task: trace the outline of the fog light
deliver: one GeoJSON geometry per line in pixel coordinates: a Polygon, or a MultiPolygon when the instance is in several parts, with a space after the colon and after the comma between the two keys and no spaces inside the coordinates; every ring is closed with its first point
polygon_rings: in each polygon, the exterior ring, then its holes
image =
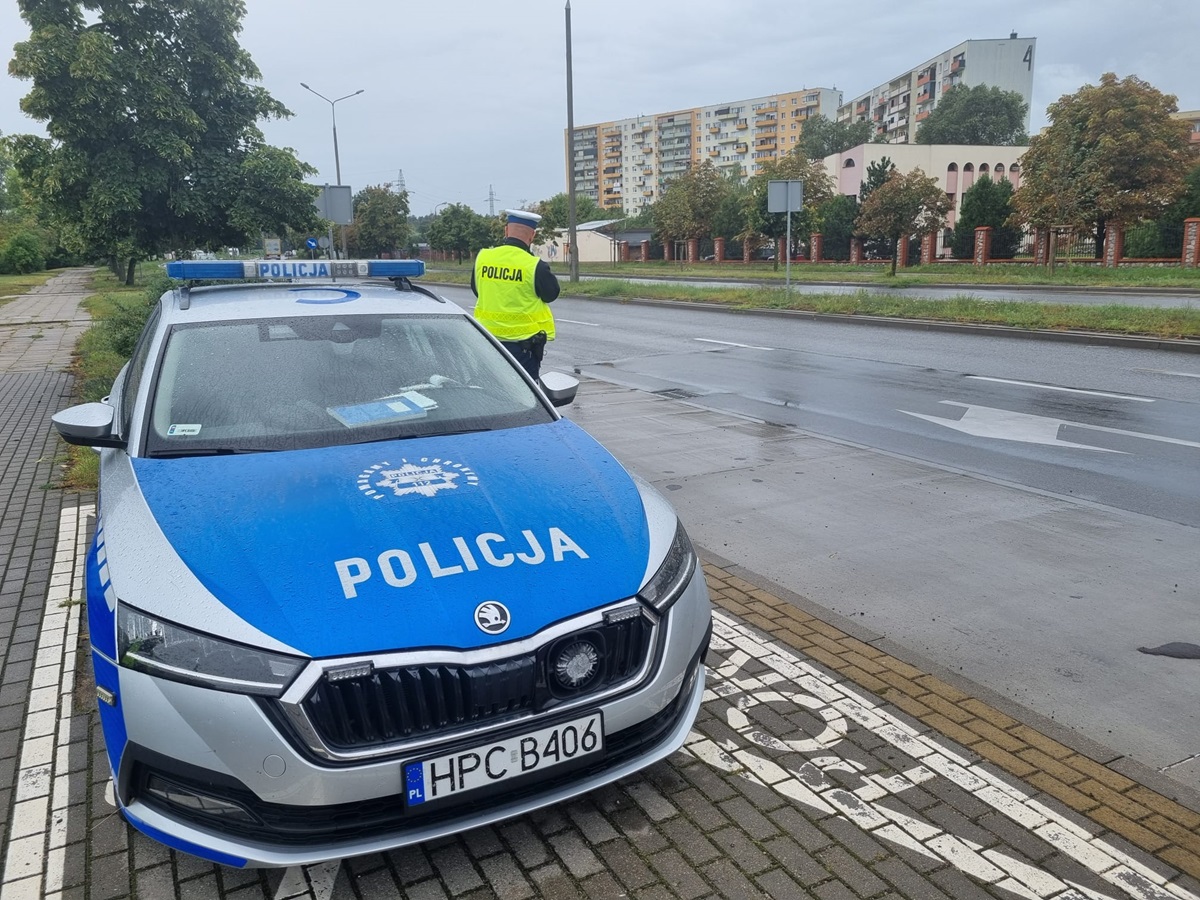
{"type": "Polygon", "coordinates": [[[569,644],[559,651],[553,663],[553,671],[560,685],[567,689],[578,690],[584,688],[597,677],[600,671],[600,652],[594,644],[586,640],[579,640],[569,644]]]}
{"type": "Polygon", "coordinates": [[[259,821],[240,804],[221,798],[199,793],[192,789],[181,786],[155,775],[149,775],[146,784],[146,793],[179,808],[200,813],[224,820],[255,824],[259,821]]]}

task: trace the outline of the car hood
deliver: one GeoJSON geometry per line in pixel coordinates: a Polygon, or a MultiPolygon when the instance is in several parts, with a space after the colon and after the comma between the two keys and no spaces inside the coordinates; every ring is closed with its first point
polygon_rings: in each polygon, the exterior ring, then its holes
{"type": "MultiPolygon", "coordinates": [[[[647,569],[650,538],[640,495],[631,477],[605,449],[572,422],[558,422],[493,432],[262,454],[131,461],[143,500],[178,556],[213,597],[250,625],[309,656],[326,657],[424,647],[472,648],[527,637],[555,621],[634,595],[647,569]],[[489,635],[477,621],[476,610],[489,601],[507,606],[511,621],[504,631],[489,635]]],[[[478,615],[485,625],[496,620],[492,609],[478,615]]],[[[188,624],[203,623],[204,610],[196,610],[188,624]]]]}

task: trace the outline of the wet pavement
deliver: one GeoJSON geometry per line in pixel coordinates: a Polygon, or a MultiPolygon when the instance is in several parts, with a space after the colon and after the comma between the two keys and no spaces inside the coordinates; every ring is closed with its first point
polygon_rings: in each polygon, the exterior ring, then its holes
{"type": "MultiPolygon", "coordinates": [[[[986,691],[908,663],[902,648],[881,648],[843,619],[727,560],[707,553],[705,570],[717,609],[706,699],[685,749],[660,764],[573,802],[431,843],[362,858],[283,870],[231,870],[167,848],[131,830],[114,810],[80,622],[84,555],[94,523],[94,497],[56,488],[63,448],[51,434],[48,415],[70,402],[69,353],[87,318],[76,311],[83,281],[72,272],[50,283],[39,295],[0,306],[0,405],[5,421],[4,513],[0,533],[0,818],[0,895],[9,898],[385,898],[757,897],[874,898],[1200,898],[1200,814],[1108,766],[1103,748],[1070,744],[985,702],[986,691]]],[[[617,397],[604,382],[588,380],[581,395],[607,393],[611,428],[640,392],[617,397]]]]}

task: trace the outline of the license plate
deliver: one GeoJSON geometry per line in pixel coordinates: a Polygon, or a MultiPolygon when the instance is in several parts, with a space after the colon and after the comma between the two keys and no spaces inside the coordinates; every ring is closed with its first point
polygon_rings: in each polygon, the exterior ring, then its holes
{"type": "Polygon", "coordinates": [[[407,803],[413,805],[460,796],[471,791],[513,778],[581,759],[603,751],[603,733],[601,713],[594,714],[529,733],[484,744],[462,751],[403,765],[407,803]]]}

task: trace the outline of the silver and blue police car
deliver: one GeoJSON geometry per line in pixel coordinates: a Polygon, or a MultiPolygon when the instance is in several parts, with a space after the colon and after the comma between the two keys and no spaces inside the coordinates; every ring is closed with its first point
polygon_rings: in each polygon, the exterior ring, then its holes
{"type": "Polygon", "coordinates": [[[88,624],[100,713],[118,804],[132,826],[172,847],[230,866],[285,866],[375,852],[493,822],[580,794],[662,759],[682,744],[698,711],[710,625],[709,597],[689,537],[666,501],[554,408],[574,400],[576,379],[550,371],[536,384],[468,313],[409,280],[424,264],[399,261],[169,263],[172,277],[239,282],[174,290],[162,296],[108,399],[60,411],[53,420],[63,438],[101,453],[98,515],[87,567],[88,624]]]}

